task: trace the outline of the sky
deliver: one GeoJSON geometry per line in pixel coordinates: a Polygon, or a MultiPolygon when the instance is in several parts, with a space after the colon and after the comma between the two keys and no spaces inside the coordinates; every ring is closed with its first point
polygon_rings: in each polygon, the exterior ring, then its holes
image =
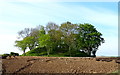
{"type": "Polygon", "coordinates": [[[1,0],[0,3],[0,44],[0,54],[13,52],[17,52],[21,54],[22,54],[22,51],[15,47],[15,40],[17,40],[18,35],[18,31],[22,30],[25,28],[34,28],[39,25],[44,25],[44,26],[49,22],[53,22],[59,24],[69,21],[73,23],[89,23],[95,26],[96,29],[104,35],[102,36],[105,40],[105,43],[104,43],[99,47],[97,52],[97,56],[118,56],[118,3],[116,0],[115,2],[111,0],[111,2],[107,1],[108,2],[104,2],[105,0],[103,2],[99,2],[91,1],[93,2],[72,1],[59,1],[55,0],[49,1],[46,0],[46,2],[44,1],[36,1],[36,2],[32,0],[13,0],[9,1],[5,0],[1,0]]]}

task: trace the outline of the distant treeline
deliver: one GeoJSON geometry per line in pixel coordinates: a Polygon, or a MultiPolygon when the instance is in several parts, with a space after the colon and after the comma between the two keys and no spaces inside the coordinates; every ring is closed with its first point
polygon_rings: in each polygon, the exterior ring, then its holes
{"type": "Polygon", "coordinates": [[[26,28],[18,32],[19,36],[18,40],[15,41],[15,46],[19,48],[23,51],[23,55],[25,55],[31,53],[37,53],[39,55],[41,52],[44,55],[50,56],[51,55],[63,54],[63,56],[82,56],[79,54],[84,53],[88,56],[96,56],[96,52],[101,44],[102,43],[104,43],[104,38],[100,37],[103,35],[99,32],[98,32],[94,26],[88,23],[80,24],[74,24],[70,22],[66,22],[59,25],[58,25],[54,23],[50,22],[45,26],[40,25],[35,28],[26,28]],[[26,49],[28,49],[28,47],[30,51],[27,53],[26,54],[26,49]]]}

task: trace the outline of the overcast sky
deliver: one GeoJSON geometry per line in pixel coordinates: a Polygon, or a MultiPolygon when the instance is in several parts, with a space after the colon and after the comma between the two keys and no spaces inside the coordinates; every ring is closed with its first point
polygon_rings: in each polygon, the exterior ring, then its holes
{"type": "Polygon", "coordinates": [[[105,39],[105,43],[100,46],[98,51],[97,52],[97,56],[117,56],[118,54],[118,2],[68,2],[70,1],[64,2],[59,2],[55,1],[47,2],[35,2],[31,0],[29,1],[17,0],[19,1],[7,1],[1,0],[0,5],[0,54],[12,52],[19,52],[20,54],[23,52],[18,49],[19,48],[14,47],[14,43],[17,38],[18,35],[17,32],[25,28],[28,28],[35,27],[38,25],[45,25],[49,22],[54,22],[58,24],[60,24],[64,22],[69,21],[73,23],[89,23],[95,26],[96,29],[103,34],[103,36],[105,39]]]}

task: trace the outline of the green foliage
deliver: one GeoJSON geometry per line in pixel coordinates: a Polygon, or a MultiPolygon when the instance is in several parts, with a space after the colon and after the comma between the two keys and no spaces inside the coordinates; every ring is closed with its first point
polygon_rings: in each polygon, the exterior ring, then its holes
{"type": "Polygon", "coordinates": [[[23,51],[25,55],[25,50],[28,48],[31,50],[26,53],[26,56],[42,56],[40,55],[49,56],[67,56],[78,57],[85,56],[83,57],[91,56],[92,53],[95,58],[99,45],[100,46],[103,42],[104,44],[104,38],[100,37],[103,35],[99,32],[98,32],[96,28],[92,25],[87,23],[81,24],[73,24],[70,22],[66,22],[61,24],[60,26],[54,23],[51,22],[47,24],[46,27],[42,26],[38,26],[37,28],[26,28],[23,30],[19,32],[19,34],[22,38],[23,35],[23,39],[15,42],[16,44],[15,46],[23,50],[23,51]],[[43,49],[44,48],[46,49],[43,49]]]}
{"type": "Polygon", "coordinates": [[[10,56],[10,54],[4,53],[6,54],[2,54],[2,56],[10,56]]]}
{"type": "MultiPolygon", "coordinates": [[[[26,51],[26,56],[47,56],[47,52],[46,48],[38,48],[31,50],[27,52],[26,51]]],[[[69,57],[70,56],[69,52],[54,52],[50,54],[49,57],[69,57]]],[[[78,51],[79,52],[72,52],[71,57],[88,57],[88,55],[86,53],[78,51]]]]}
{"type": "Polygon", "coordinates": [[[47,49],[48,57],[50,52],[50,51],[52,47],[50,46],[52,46],[52,42],[51,42],[49,34],[43,34],[39,39],[39,46],[42,47],[46,47],[47,49]]]}
{"type": "Polygon", "coordinates": [[[78,42],[78,45],[80,49],[88,51],[88,53],[91,57],[91,51],[95,51],[93,52],[94,56],[96,52],[95,52],[101,44],[102,43],[104,43],[104,40],[101,36],[103,35],[95,29],[97,28],[94,28],[94,26],[90,24],[86,23],[84,24],[80,24],[78,30],[78,34],[77,38],[78,42]]]}
{"type": "Polygon", "coordinates": [[[2,58],[5,59],[7,58],[5,57],[12,56],[19,56],[19,54],[18,53],[10,52],[10,54],[4,53],[6,54],[2,54],[2,58]]]}
{"type": "Polygon", "coordinates": [[[11,52],[10,51],[10,56],[19,56],[19,53],[11,52]]]}
{"type": "Polygon", "coordinates": [[[27,47],[27,44],[25,40],[20,40],[22,41],[15,41],[16,45],[15,46],[19,48],[21,50],[22,50],[24,55],[25,55],[25,51],[27,47]]]}
{"type": "Polygon", "coordinates": [[[63,43],[65,43],[68,47],[69,53],[71,57],[72,52],[71,54],[71,50],[74,48],[75,50],[76,44],[75,37],[76,39],[75,34],[77,26],[76,24],[72,24],[71,22],[67,22],[62,24],[61,24],[60,28],[63,33],[63,38],[62,39],[63,43]]]}
{"type": "Polygon", "coordinates": [[[43,34],[39,39],[39,46],[42,47],[49,46],[51,43],[49,34],[43,34]]]}
{"type": "Polygon", "coordinates": [[[24,38],[23,40],[26,45],[24,45],[30,49],[30,50],[36,48],[34,47],[35,39],[34,41],[35,37],[31,36],[24,38]]]}

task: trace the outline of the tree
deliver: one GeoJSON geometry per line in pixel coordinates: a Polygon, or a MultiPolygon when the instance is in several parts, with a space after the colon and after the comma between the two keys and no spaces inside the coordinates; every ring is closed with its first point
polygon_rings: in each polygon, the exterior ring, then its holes
{"type": "Polygon", "coordinates": [[[26,45],[27,45],[25,41],[23,40],[19,41],[15,41],[16,44],[14,45],[17,47],[21,50],[23,51],[24,57],[25,55],[25,51],[27,47],[26,45]]]}
{"type": "Polygon", "coordinates": [[[40,34],[45,34],[44,26],[38,25],[40,26],[38,26],[35,28],[33,28],[30,34],[30,36],[29,36],[27,41],[30,41],[28,43],[29,45],[28,46],[30,50],[34,49],[35,48],[39,45],[39,41],[38,43],[39,40],[38,40],[40,36],[40,34]]]}
{"type": "Polygon", "coordinates": [[[25,28],[25,29],[18,32],[19,37],[17,38],[24,38],[30,36],[31,32],[33,29],[31,28],[25,28]]]}
{"type": "Polygon", "coordinates": [[[30,48],[28,49],[31,50],[33,49],[37,46],[35,45],[36,43],[35,44],[36,41],[34,36],[29,36],[23,39],[24,43],[26,43],[26,47],[30,48]]]}
{"type": "MultiPolygon", "coordinates": [[[[40,36],[39,35],[40,33],[44,33],[44,29],[43,31],[44,27],[40,25],[35,28],[25,28],[25,29],[18,32],[19,36],[20,39],[21,37],[25,44],[26,43],[25,47],[26,45],[26,49],[28,46],[29,50],[31,50],[37,47],[38,45],[38,40],[40,36]]],[[[16,41],[16,43],[17,43],[17,42],[16,41]]]]}
{"type": "Polygon", "coordinates": [[[51,49],[52,50],[53,43],[50,39],[50,38],[49,34],[45,34],[41,35],[41,37],[39,39],[39,47],[46,47],[47,49],[47,54],[49,57],[50,53],[51,49]]]}
{"type": "Polygon", "coordinates": [[[63,38],[62,36],[63,43],[65,43],[68,47],[69,53],[71,57],[71,50],[73,50],[73,47],[74,49],[76,44],[74,43],[76,42],[75,39],[76,41],[75,34],[77,26],[76,24],[72,24],[71,22],[67,22],[62,24],[61,24],[60,28],[63,33],[63,38]]]}
{"type": "MultiPolygon", "coordinates": [[[[25,49],[26,48],[28,47],[30,50],[34,48],[33,47],[35,42],[35,37],[34,39],[35,35],[33,36],[32,36],[34,32],[35,34],[34,30],[36,29],[30,28],[25,28],[25,29],[18,32],[19,37],[17,38],[20,39],[21,37],[21,41],[16,40],[15,44],[16,42],[16,46],[19,46],[20,48],[24,47],[22,46],[23,44],[25,49]],[[25,45],[24,46],[24,44],[25,44],[25,45]]],[[[24,51],[25,51],[25,50],[24,49],[24,51]]]]}
{"type": "Polygon", "coordinates": [[[52,22],[49,22],[46,27],[46,31],[48,35],[49,34],[51,42],[52,40],[52,45],[54,45],[50,47],[52,47],[52,51],[55,51],[58,46],[60,42],[61,36],[60,38],[61,33],[59,29],[59,26],[56,24],[52,22]]]}
{"type": "Polygon", "coordinates": [[[78,31],[77,40],[79,48],[84,51],[88,53],[89,56],[91,56],[91,52],[93,51],[93,55],[95,56],[95,54],[98,48],[101,44],[102,43],[104,43],[104,38],[100,37],[103,35],[101,33],[96,30],[96,28],[94,28],[94,26],[90,24],[86,23],[82,24],[79,24],[78,31]]]}

